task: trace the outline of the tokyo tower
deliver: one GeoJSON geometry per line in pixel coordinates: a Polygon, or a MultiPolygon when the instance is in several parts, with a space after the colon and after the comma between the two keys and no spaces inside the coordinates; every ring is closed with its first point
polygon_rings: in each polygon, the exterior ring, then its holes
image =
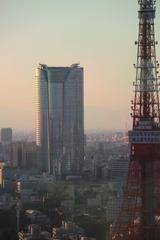
{"type": "Polygon", "coordinates": [[[132,131],[129,131],[130,153],[130,160],[127,184],[121,209],[117,220],[112,227],[111,234],[111,240],[160,240],[160,116],[159,93],[159,89],[160,85],[159,81],[158,72],[159,65],[156,59],[155,45],[156,45],[154,29],[155,10],[156,0],[139,0],[139,28],[138,41],[134,42],[138,46],[137,51],[136,78],[134,85],[135,94],[134,95],[134,101],[132,101],[132,108],[133,126],[132,131]]]}

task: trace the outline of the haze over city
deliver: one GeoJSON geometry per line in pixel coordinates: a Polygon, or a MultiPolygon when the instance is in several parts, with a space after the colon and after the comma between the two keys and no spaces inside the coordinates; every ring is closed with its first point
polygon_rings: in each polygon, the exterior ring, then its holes
{"type": "MultiPolygon", "coordinates": [[[[122,129],[130,127],[130,102],[133,90],[132,83],[135,78],[135,71],[132,66],[136,61],[136,48],[133,41],[136,40],[138,26],[137,11],[137,1],[128,0],[120,1],[114,0],[110,1],[106,0],[83,0],[79,1],[71,0],[38,0],[34,1],[16,0],[12,1],[8,0],[1,0],[0,4],[1,54],[0,63],[1,67],[0,76],[1,89],[0,98],[0,108],[1,112],[0,127],[12,127],[16,129],[34,129],[35,102],[34,81],[34,69],[38,63],[45,63],[49,66],[67,66],[79,62],[84,68],[85,75],[84,79],[85,89],[85,129],[122,129]]],[[[160,36],[160,22],[156,20],[156,35],[160,36]]],[[[157,11],[157,19],[160,17],[160,11],[157,11]]],[[[157,8],[160,9],[160,5],[157,1],[157,8]]]]}
{"type": "Polygon", "coordinates": [[[0,97],[0,240],[132,240],[159,240],[160,232],[160,74],[159,52],[160,48],[160,0],[154,0],[78,0],[0,0],[0,21],[1,39],[0,50],[1,54],[0,61],[1,66],[0,77],[1,90],[0,97]]]}

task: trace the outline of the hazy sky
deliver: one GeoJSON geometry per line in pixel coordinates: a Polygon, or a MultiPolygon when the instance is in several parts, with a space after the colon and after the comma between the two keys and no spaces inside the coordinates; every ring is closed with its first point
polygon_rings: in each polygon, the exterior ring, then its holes
{"type": "MultiPolygon", "coordinates": [[[[85,75],[85,129],[123,129],[130,126],[130,103],[133,93],[132,83],[135,78],[135,71],[132,64],[136,62],[136,49],[134,42],[137,38],[138,24],[137,11],[138,7],[137,0],[0,0],[0,64],[1,68],[0,73],[0,127],[12,127],[18,129],[34,129],[35,106],[34,83],[34,69],[38,63],[44,63],[50,66],[67,66],[79,62],[84,67],[85,75]]],[[[156,34],[158,41],[160,38],[160,3],[158,0],[157,5],[156,34]]],[[[158,44],[157,51],[158,58],[160,48],[158,44]]]]}

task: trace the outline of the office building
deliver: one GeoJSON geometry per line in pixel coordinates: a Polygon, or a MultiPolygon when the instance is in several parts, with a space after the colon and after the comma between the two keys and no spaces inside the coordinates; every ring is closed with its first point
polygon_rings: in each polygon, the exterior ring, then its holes
{"type": "Polygon", "coordinates": [[[37,163],[36,154],[36,147],[35,142],[28,142],[21,141],[17,142],[14,142],[12,145],[12,165],[13,167],[28,168],[36,168],[37,163]]]}
{"type": "Polygon", "coordinates": [[[4,179],[2,178],[4,178],[3,173],[3,169],[4,165],[3,167],[4,164],[0,162],[0,187],[1,189],[3,187],[3,183],[4,179]]]}
{"type": "Polygon", "coordinates": [[[12,149],[12,128],[2,128],[1,131],[1,145],[0,154],[1,160],[8,164],[9,165],[11,165],[12,149]]]}
{"type": "Polygon", "coordinates": [[[11,144],[12,142],[12,129],[10,128],[2,128],[1,131],[1,142],[5,144],[11,144]]]}
{"type": "Polygon", "coordinates": [[[71,174],[80,174],[82,169],[84,154],[84,124],[83,83],[83,69],[77,63],[69,67],[50,67],[40,64],[36,69],[36,141],[39,153],[38,160],[40,169],[45,172],[48,172],[56,176],[63,176],[71,174]]]}
{"type": "Polygon", "coordinates": [[[119,181],[123,181],[125,182],[127,177],[128,171],[129,161],[129,157],[127,156],[118,156],[116,157],[112,157],[110,160],[108,168],[109,166],[109,174],[108,172],[110,179],[110,180],[114,181],[115,180],[119,181]]]}

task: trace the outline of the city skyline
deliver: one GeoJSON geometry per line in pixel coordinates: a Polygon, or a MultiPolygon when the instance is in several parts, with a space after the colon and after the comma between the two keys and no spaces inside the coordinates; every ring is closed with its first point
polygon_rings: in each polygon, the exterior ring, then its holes
{"type": "MultiPolygon", "coordinates": [[[[0,127],[12,127],[18,129],[34,129],[35,125],[35,108],[34,69],[38,62],[44,62],[48,65],[61,66],[66,66],[79,61],[84,68],[85,100],[85,129],[123,129],[130,126],[130,101],[132,98],[131,91],[133,92],[131,85],[135,78],[135,71],[132,66],[136,61],[134,41],[137,35],[138,21],[136,19],[137,5],[137,1],[126,0],[122,3],[115,0],[111,2],[95,0],[92,4],[88,1],[76,2],[72,0],[68,2],[64,1],[24,1],[16,0],[12,2],[5,0],[0,2],[1,26],[1,70],[0,74],[1,84],[0,104],[1,114],[0,127]],[[117,124],[117,118],[121,119],[117,124]]],[[[160,25],[157,20],[156,23],[156,39],[159,40],[160,32],[160,25]]],[[[157,18],[159,18],[160,11],[157,11],[157,18]]],[[[157,9],[160,7],[157,2],[157,9]]]]}

